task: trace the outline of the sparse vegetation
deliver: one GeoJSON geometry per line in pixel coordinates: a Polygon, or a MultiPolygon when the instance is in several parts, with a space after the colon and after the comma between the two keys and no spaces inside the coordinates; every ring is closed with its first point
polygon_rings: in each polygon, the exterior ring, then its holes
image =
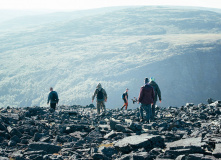
{"type": "MultiPolygon", "coordinates": [[[[107,107],[114,108],[121,106],[121,95],[126,87],[130,88],[129,97],[138,96],[140,86],[143,85],[143,81],[144,77],[154,76],[161,88],[162,92],[162,105],[166,107],[170,105],[176,105],[180,106],[188,102],[192,102],[196,103],[204,101],[209,97],[219,98],[221,74],[219,69],[221,33],[221,14],[210,11],[169,8],[147,7],[139,7],[123,9],[107,13],[101,13],[83,17],[79,19],[74,18],[68,20],[60,18],[57,23],[54,18],[52,24],[50,21],[39,24],[34,23],[30,26],[24,23],[23,28],[18,29],[14,26],[10,29],[0,28],[1,35],[0,40],[1,44],[0,49],[0,62],[1,66],[0,77],[0,107],[13,106],[32,106],[36,105],[45,106],[50,85],[53,86],[60,96],[60,104],[65,104],[69,105],[76,104],[86,105],[91,103],[91,97],[98,82],[100,82],[106,90],[108,95],[108,100],[107,107]]],[[[134,107],[131,102],[128,107],[134,107]]],[[[15,23],[20,23],[18,18],[15,23]]]]}

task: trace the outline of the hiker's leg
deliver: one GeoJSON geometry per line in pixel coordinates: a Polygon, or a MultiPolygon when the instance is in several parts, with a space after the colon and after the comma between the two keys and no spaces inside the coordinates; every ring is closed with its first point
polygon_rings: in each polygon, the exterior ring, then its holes
{"type": "Polygon", "coordinates": [[[145,107],[146,115],[146,119],[149,124],[150,121],[152,109],[151,111],[151,104],[147,104],[145,107]]]}
{"type": "Polygon", "coordinates": [[[127,100],[123,99],[124,103],[124,104],[121,108],[121,110],[125,107],[126,103],[125,105],[126,101],[127,100]]]}
{"type": "Polygon", "coordinates": [[[151,108],[152,108],[152,110],[151,119],[154,120],[155,114],[155,110],[156,102],[154,102],[151,108]]]}
{"type": "Polygon", "coordinates": [[[97,101],[97,112],[98,116],[100,113],[100,109],[101,105],[99,101],[97,101]]]}
{"type": "Polygon", "coordinates": [[[102,112],[106,112],[105,104],[103,100],[101,103],[102,112]]]}
{"type": "Polygon", "coordinates": [[[125,106],[125,110],[127,110],[128,104],[126,101],[125,106]]]}
{"type": "Polygon", "coordinates": [[[53,111],[54,112],[56,107],[56,103],[50,103],[50,107],[53,111]]]}
{"type": "Polygon", "coordinates": [[[143,105],[141,103],[140,108],[139,112],[140,110],[140,119],[143,119],[143,105]]]}
{"type": "Polygon", "coordinates": [[[103,112],[106,112],[106,108],[104,100],[102,103],[103,112]]]}

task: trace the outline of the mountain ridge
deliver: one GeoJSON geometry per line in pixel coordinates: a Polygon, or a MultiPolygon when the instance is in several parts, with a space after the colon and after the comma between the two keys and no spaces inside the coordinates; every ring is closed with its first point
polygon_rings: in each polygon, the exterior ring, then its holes
{"type": "MultiPolygon", "coordinates": [[[[154,76],[162,92],[162,101],[161,105],[166,107],[171,105],[180,106],[187,102],[199,103],[211,97],[217,99],[221,98],[217,95],[221,89],[218,85],[221,77],[215,75],[220,75],[219,62],[220,57],[221,27],[220,20],[221,14],[209,11],[185,10],[169,8],[162,9],[162,8],[137,7],[124,9],[104,14],[93,15],[79,20],[72,20],[67,22],[50,25],[40,25],[36,27],[23,30],[14,30],[5,32],[0,39],[1,44],[0,51],[2,71],[0,73],[0,106],[46,106],[47,94],[51,85],[58,92],[60,99],[60,104],[69,105],[76,104],[87,105],[91,103],[91,97],[98,82],[102,84],[108,95],[107,107],[112,108],[117,108],[122,105],[121,94],[124,92],[125,88],[129,88],[129,99],[137,97],[144,78],[154,76]],[[207,83],[209,88],[208,91],[202,90],[207,83]],[[207,80],[212,78],[212,82],[207,80]]],[[[129,108],[138,107],[129,102],[129,108]]]]}

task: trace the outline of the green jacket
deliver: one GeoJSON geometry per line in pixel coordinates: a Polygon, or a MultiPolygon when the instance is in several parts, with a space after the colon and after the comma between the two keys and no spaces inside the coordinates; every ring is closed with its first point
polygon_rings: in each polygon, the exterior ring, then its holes
{"type": "Polygon", "coordinates": [[[103,93],[103,99],[97,99],[97,101],[105,101],[106,98],[107,100],[107,95],[106,91],[102,88],[96,88],[96,89],[92,97],[92,99],[93,101],[96,95],[96,99],[97,97],[98,91],[100,91],[100,89],[103,93]]]}
{"type": "Polygon", "coordinates": [[[161,92],[159,87],[157,83],[153,81],[152,81],[148,84],[153,87],[154,91],[154,102],[158,101],[157,100],[157,97],[159,97],[160,102],[161,100],[161,92]]]}

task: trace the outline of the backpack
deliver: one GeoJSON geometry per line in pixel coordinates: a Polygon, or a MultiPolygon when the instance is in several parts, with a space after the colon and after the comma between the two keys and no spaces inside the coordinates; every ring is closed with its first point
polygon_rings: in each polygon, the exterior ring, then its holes
{"type": "Polygon", "coordinates": [[[55,91],[52,91],[51,94],[51,100],[53,101],[57,101],[58,99],[57,95],[55,91]]]}
{"type": "Polygon", "coordinates": [[[103,99],[104,97],[102,90],[103,89],[99,90],[98,89],[97,98],[98,99],[103,99]]]}
{"type": "Polygon", "coordinates": [[[122,94],[122,99],[125,99],[125,93],[122,94]]]}
{"type": "Polygon", "coordinates": [[[129,93],[125,92],[122,94],[122,99],[126,99],[125,98],[126,95],[128,99],[128,94],[129,93]]]}

